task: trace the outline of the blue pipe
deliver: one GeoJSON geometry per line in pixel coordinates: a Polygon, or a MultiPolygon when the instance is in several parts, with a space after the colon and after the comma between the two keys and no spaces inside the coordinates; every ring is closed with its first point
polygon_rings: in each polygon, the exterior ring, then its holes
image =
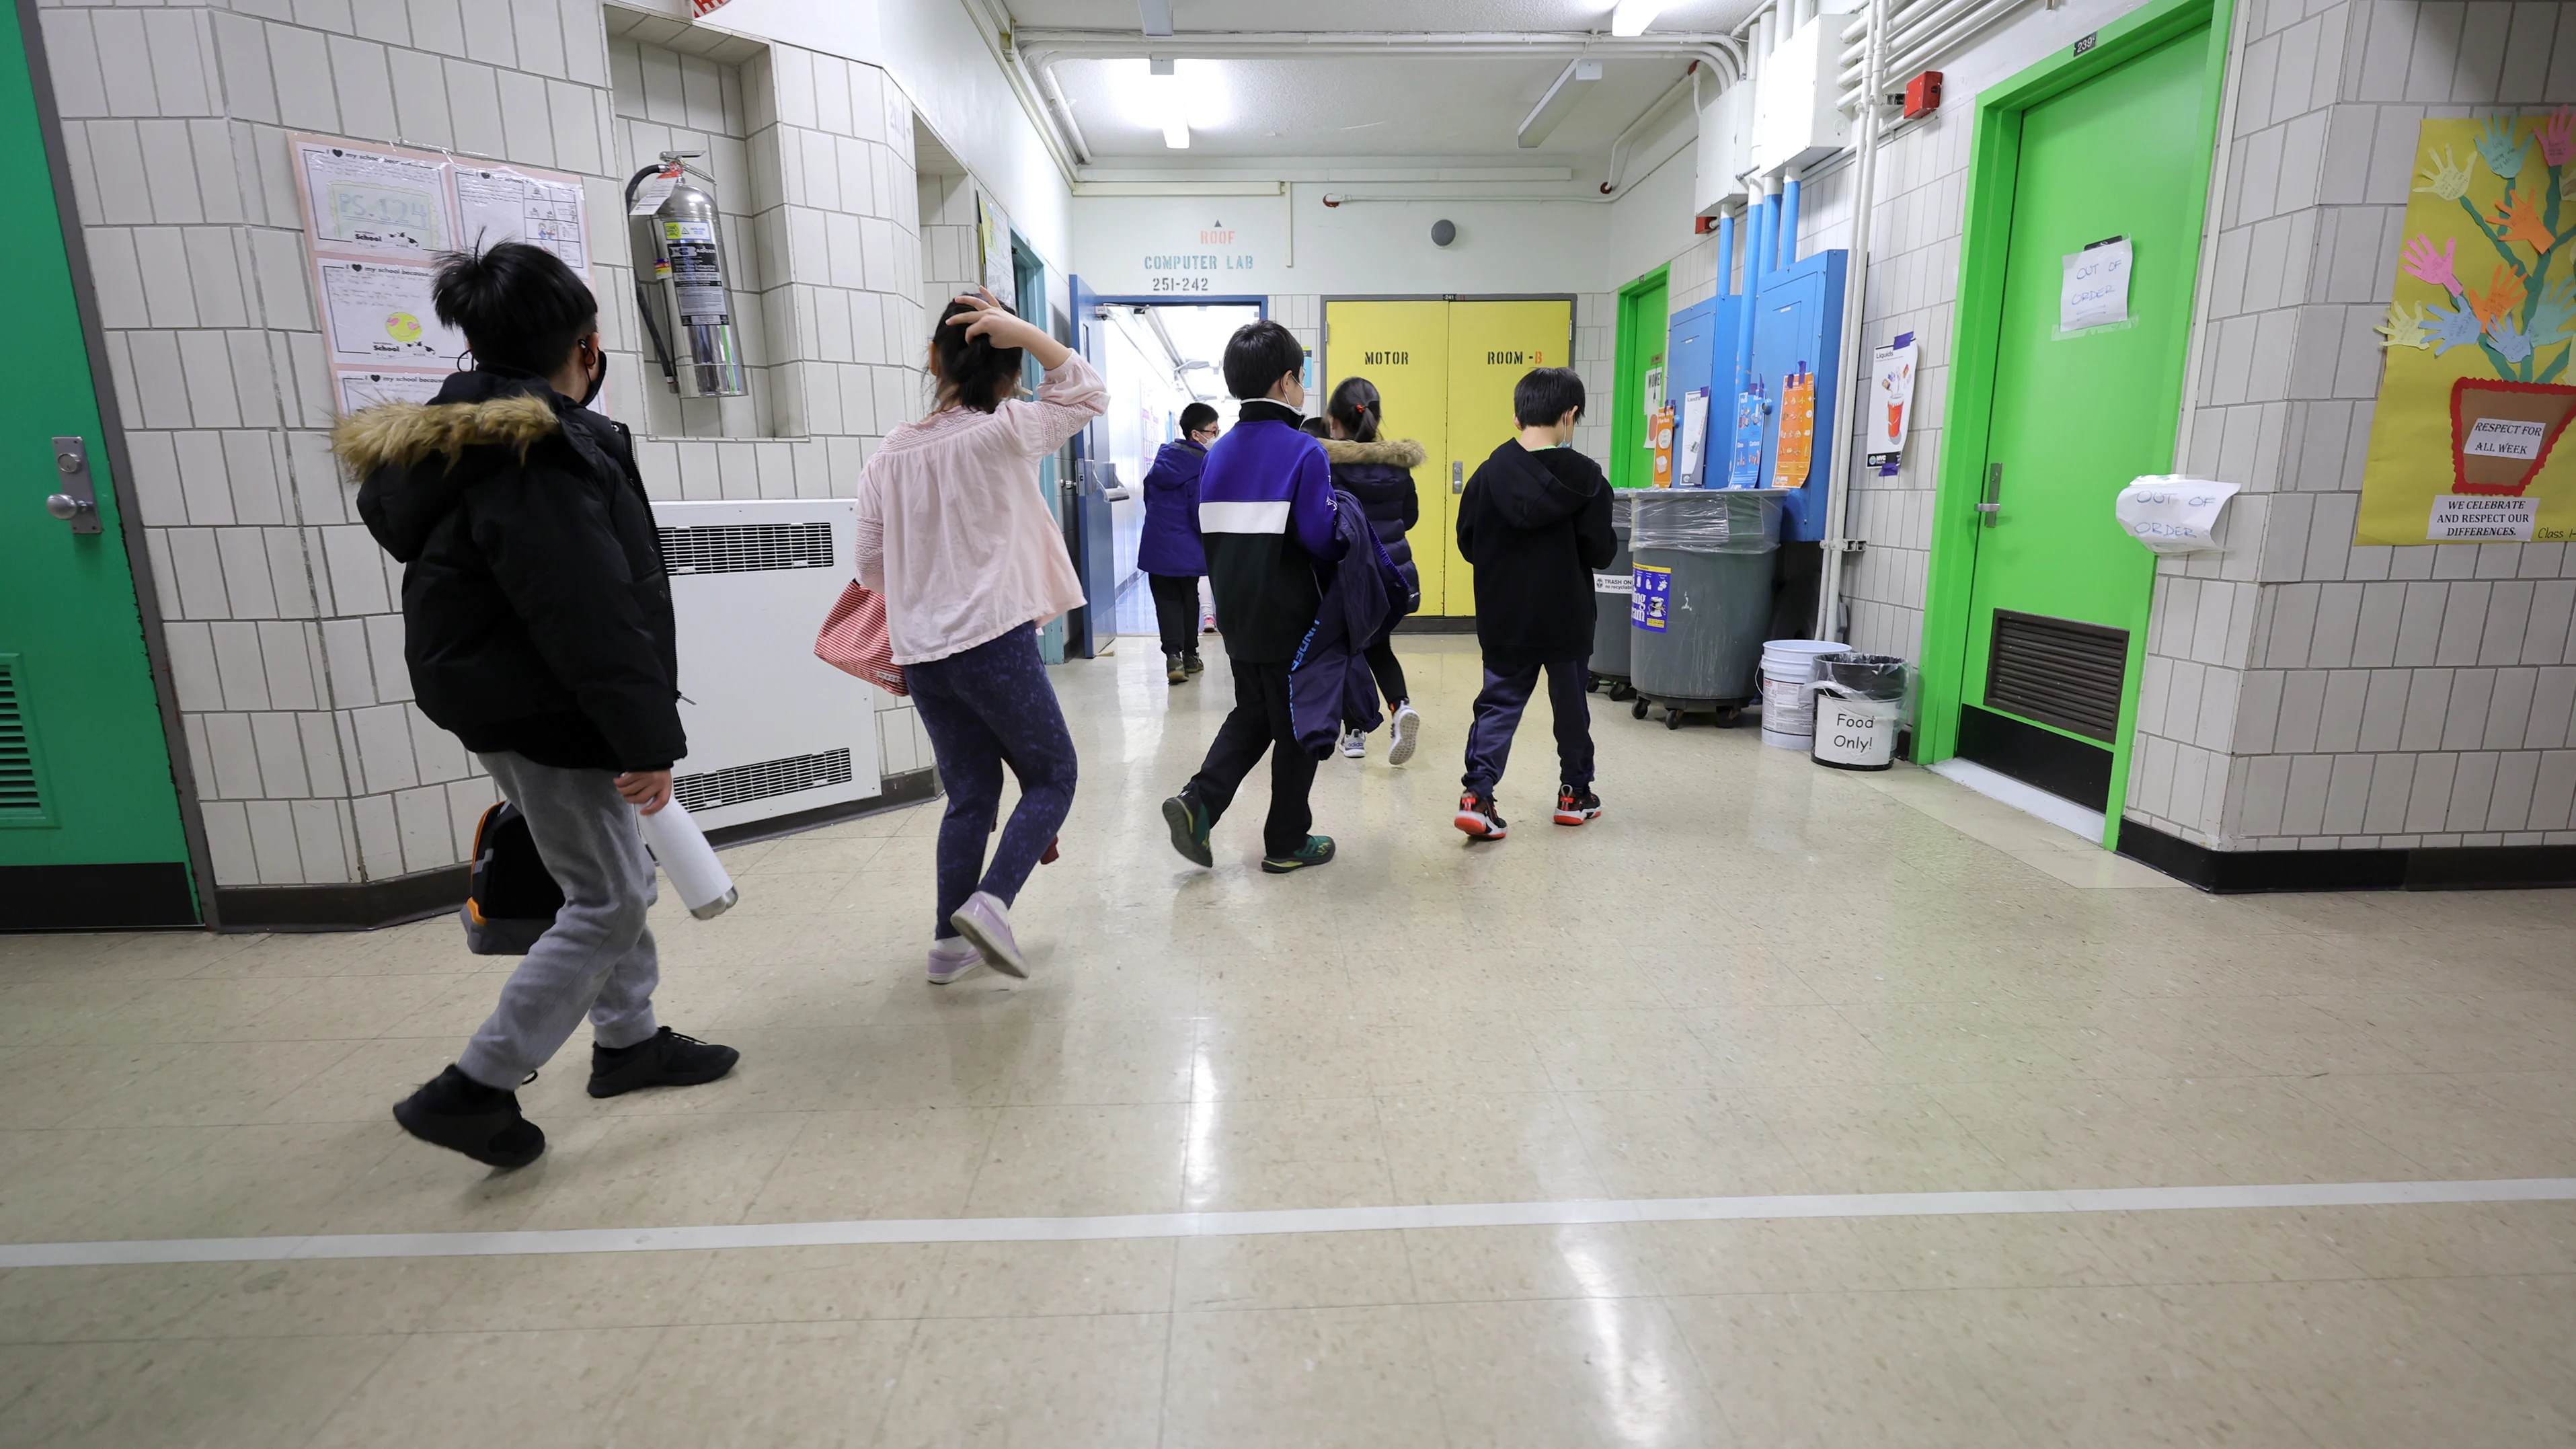
{"type": "Polygon", "coordinates": [[[1734,217],[1720,217],[1717,266],[1717,294],[1721,297],[1732,295],[1734,286],[1733,269],[1734,217]]]}
{"type": "Polygon", "coordinates": [[[1778,235],[1778,260],[1775,269],[1786,269],[1798,260],[1798,245],[1797,230],[1800,202],[1800,182],[1794,178],[1786,182],[1781,203],[1781,223],[1778,235]]]}
{"type": "Polygon", "coordinates": [[[1744,252],[1743,301],[1739,311],[1735,390],[1739,395],[1749,390],[1754,375],[1750,367],[1755,303],[1760,290],[1762,266],[1770,245],[1767,227],[1773,201],[1766,196],[1748,208],[1746,215],[1746,244],[1744,252]]]}

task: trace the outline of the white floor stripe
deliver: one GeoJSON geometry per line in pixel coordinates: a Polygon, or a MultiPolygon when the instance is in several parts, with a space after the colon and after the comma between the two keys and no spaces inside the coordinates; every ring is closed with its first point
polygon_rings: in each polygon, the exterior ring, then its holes
{"type": "Polygon", "coordinates": [[[2576,1177],[2496,1180],[1601,1200],[1071,1217],[878,1220],[619,1229],[294,1236],[47,1243],[0,1245],[0,1269],[109,1265],[745,1249],[795,1246],[1137,1239],[1589,1223],[2197,1210],[2576,1200],[2576,1177]]]}

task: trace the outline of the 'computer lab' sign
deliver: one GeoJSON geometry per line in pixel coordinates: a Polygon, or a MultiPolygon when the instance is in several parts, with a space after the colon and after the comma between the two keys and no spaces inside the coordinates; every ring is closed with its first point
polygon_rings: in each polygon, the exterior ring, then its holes
{"type": "Polygon", "coordinates": [[[1136,295],[1183,298],[1265,295],[1284,283],[1285,198],[1120,197],[1101,199],[1095,204],[1116,216],[1101,218],[1101,232],[1133,238],[1097,263],[1081,266],[1084,281],[1102,295],[1136,295]]]}

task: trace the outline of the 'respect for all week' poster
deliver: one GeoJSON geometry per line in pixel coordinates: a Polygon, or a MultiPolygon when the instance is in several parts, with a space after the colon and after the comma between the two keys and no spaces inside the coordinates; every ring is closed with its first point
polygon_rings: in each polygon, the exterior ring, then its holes
{"type": "Polygon", "coordinates": [[[2564,440],[2576,405],[2570,355],[2576,355],[2576,111],[2563,106],[2551,114],[2422,121],[2391,304],[2380,331],[2386,363],[2374,416],[2355,537],[2360,544],[2576,540],[2576,447],[2564,440]]]}

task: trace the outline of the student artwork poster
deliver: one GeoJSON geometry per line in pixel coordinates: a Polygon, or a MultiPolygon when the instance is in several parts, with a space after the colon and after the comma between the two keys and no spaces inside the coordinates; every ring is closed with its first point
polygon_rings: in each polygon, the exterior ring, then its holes
{"type": "Polygon", "coordinates": [[[2428,120],[2421,122],[2391,304],[2379,327],[2385,364],[2373,420],[2355,536],[2359,544],[2576,540],[2576,454],[2563,437],[2576,410],[2576,378],[2568,375],[2576,344],[2576,109],[2561,106],[2553,113],[2428,120]]]}

